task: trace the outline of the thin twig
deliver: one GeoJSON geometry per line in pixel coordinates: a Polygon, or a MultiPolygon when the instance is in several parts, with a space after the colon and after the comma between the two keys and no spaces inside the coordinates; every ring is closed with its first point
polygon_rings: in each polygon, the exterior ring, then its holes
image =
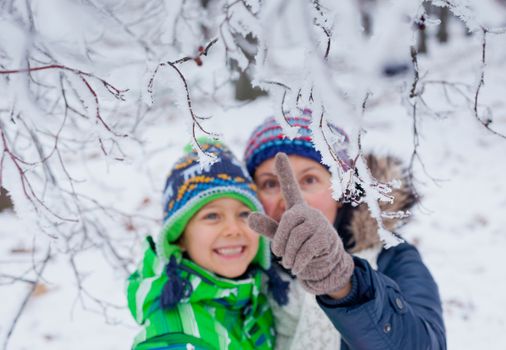
{"type": "MultiPolygon", "coordinates": [[[[369,91],[367,91],[367,92],[362,103],[362,119],[364,118],[367,106],[367,101],[368,103],[369,97],[373,94],[369,91]]],[[[362,149],[362,140],[363,128],[360,128],[359,132],[358,133],[358,155],[363,154],[362,149]]]]}
{"type": "Polygon", "coordinates": [[[209,118],[200,117],[195,114],[192,105],[192,101],[187,80],[177,65],[184,63],[190,60],[195,60],[203,56],[207,56],[209,49],[218,41],[217,37],[206,45],[206,47],[199,51],[198,55],[194,57],[187,56],[177,60],[164,62],[160,63],[156,68],[148,83],[148,91],[151,95],[153,101],[153,88],[154,80],[160,68],[167,65],[174,69],[183,83],[186,95],[186,102],[192,121],[192,138],[199,149],[202,153],[206,154],[198,142],[196,132],[198,127],[203,133],[212,137],[217,137],[217,135],[206,130],[202,125],[200,121],[209,118]]]}
{"type": "Polygon", "coordinates": [[[70,256],[69,262],[73,272],[77,286],[77,294],[76,299],[74,303],[73,310],[78,300],[83,308],[84,309],[92,312],[96,312],[105,316],[107,323],[113,323],[109,317],[108,310],[111,309],[120,310],[124,308],[123,306],[114,304],[98,298],[92,294],[84,287],[83,283],[84,277],[82,273],[80,273],[75,262],[75,255],[70,256]],[[93,303],[99,307],[100,311],[93,310],[86,306],[85,297],[89,299],[93,303]]]}
{"type": "Polygon", "coordinates": [[[438,185],[441,180],[437,179],[430,175],[423,160],[420,155],[418,150],[420,145],[420,140],[419,142],[420,137],[418,129],[418,117],[417,112],[418,108],[417,101],[415,101],[412,106],[412,114],[413,122],[412,126],[413,144],[413,150],[411,155],[409,164],[408,168],[409,178],[412,184],[414,181],[414,164],[416,159],[420,165],[425,175],[430,179],[437,185],[438,185]]]}
{"type": "Polygon", "coordinates": [[[487,40],[486,42],[488,30],[482,26],[482,32],[483,36],[482,43],[481,68],[480,76],[480,80],[476,89],[474,99],[474,104],[473,109],[476,120],[481,124],[488,130],[494,134],[502,138],[506,139],[506,135],[500,133],[490,127],[493,122],[490,117],[486,118],[480,118],[478,109],[479,103],[479,97],[482,86],[485,84],[485,76],[486,56],[487,40]]]}
{"type": "Polygon", "coordinates": [[[413,66],[414,70],[414,78],[410,92],[409,97],[412,98],[416,97],[418,93],[417,93],[416,89],[420,78],[419,75],[419,70],[417,56],[417,51],[415,47],[411,45],[410,50],[410,52],[413,66]]]}
{"type": "Polygon", "coordinates": [[[96,114],[95,116],[98,122],[104,126],[110,133],[117,137],[126,137],[127,135],[118,134],[112,130],[109,126],[103,119],[100,112],[100,103],[97,93],[88,80],[89,77],[102,83],[106,90],[110,93],[117,99],[124,101],[124,93],[128,91],[128,89],[122,90],[117,88],[105,80],[92,74],[73,68],[58,64],[52,64],[44,66],[7,70],[0,70],[0,75],[5,75],[36,72],[38,71],[51,70],[55,69],[70,72],[78,76],[94,99],[96,106],[96,114]]]}
{"type": "MultiPolygon", "coordinates": [[[[11,160],[19,174],[21,179],[21,184],[24,196],[32,203],[34,209],[37,211],[37,207],[32,201],[34,198],[36,202],[54,216],[59,219],[63,221],[74,222],[78,222],[74,219],[70,218],[65,218],[51,210],[36,194],[33,188],[31,183],[28,179],[26,174],[26,170],[21,167],[20,163],[27,164],[31,164],[24,161],[17,156],[13,152],[10,148],[5,134],[3,129],[0,129],[0,138],[3,144],[2,159],[1,165],[3,165],[3,156],[6,154],[11,160]]],[[[0,168],[0,173],[2,172],[2,168],[0,168]]]]}
{"type": "Polygon", "coordinates": [[[324,117],[324,110],[322,110],[322,112],[320,116],[319,125],[320,130],[325,143],[327,146],[329,152],[332,157],[337,163],[341,169],[343,173],[344,173],[348,166],[347,165],[342,159],[340,159],[332,148],[332,147],[325,134],[323,126],[326,121],[324,117]]]}
{"type": "Polygon", "coordinates": [[[327,46],[325,52],[324,59],[328,59],[329,53],[330,53],[331,41],[331,35],[329,31],[325,28],[323,26],[321,27],[327,37],[327,46]]]}
{"type": "Polygon", "coordinates": [[[195,60],[194,61],[198,58],[202,56],[207,56],[209,50],[218,40],[218,38],[216,38],[207,44],[205,48],[201,49],[197,55],[192,57],[191,56],[187,56],[171,62],[165,62],[168,64],[181,64],[191,60],[195,60]]]}
{"type": "Polygon", "coordinates": [[[24,311],[28,302],[33,294],[43,273],[46,266],[51,256],[49,248],[44,260],[43,260],[39,271],[37,271],[37,275],[36,280],[31,283],[31,287],[25,296],[7,332],[6,336],[4,340],[3,349],[7,350],[8,343],[22,314],[24,311]]]}

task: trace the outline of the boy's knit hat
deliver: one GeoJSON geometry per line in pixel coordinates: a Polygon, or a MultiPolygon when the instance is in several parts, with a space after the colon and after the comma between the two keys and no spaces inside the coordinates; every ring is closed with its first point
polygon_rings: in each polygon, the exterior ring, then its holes
{"type": "MultiPolygon", "coordinates": [[[[287,117],[286,120],[292,127],[298,127],[298,131],[295,137],[290,139],[283,134],[283,130],[274,117],[268,118],[254,130],[248,139],[244,157],[248,172],[253,177],[257,167],[262,163],[267,160],[274,157],[279,152],[283,152],[289,155],[296,155],[309,158],[321,164],[322,158],[320,153],[314,146],[312,142],[312,133],[310,126],[312,119],[311,110],[304,109],[302,115],[298,117],[287,117]]],[[[344,161],[345,166],[350,166],[351,160],[347,152],[349,141],[347,134],[340,128],[330,123],[328,125],[332,135],[332,147],[340,159],[344,161]]]]}
{"type": "MultiPolygon", "coordinates": [[[[233,198],[240,201],[253,211],[263,212],[263,208],[256,195],[256,187],[244,167],[224,144],[210,139],[201,139],[199,143],[202,150],[217,157],[218,161],[202,169],[197,152],[191,147],[185,148],[185,155],[176,162],[167,178],[163,195],[164,222],[157,243],[157,252],[167,259],[179,249],[175,243],[180,237],[190,219],[204,206],[214,200],[221,198],[233,198]]],[[[266,270],[270,267],[270,253],[267,239],[261,235],[259,239],[259,249],[253,261],[266,270]]]]}

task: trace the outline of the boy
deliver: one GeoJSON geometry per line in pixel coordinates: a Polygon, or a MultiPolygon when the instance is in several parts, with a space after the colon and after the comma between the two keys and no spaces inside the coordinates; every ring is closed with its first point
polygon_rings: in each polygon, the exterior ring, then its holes
{"type": "MultiPolygon", "coordinates": [[[[142,332],[136,337],[133,348],[137,350],[150,349],[273,349],[275,340],[273,317],[266,297],[262,292],[263,274],[270,266],[270,255],[268,241],[250,229],[247,224],[247,218],[252,211],[263,211],[261,205],[256,196],[256,188],[247,172],[223,144],[211,141],[206,141],[201,144],[202,149],[218,157],[219,161],[203,169],[198,162],[198,154],[193,150],[189,151],[176,163],[167,179],[164,192],[164,224],[156,243],[149,236],[146,252],[138,270],[129,277],[127,291],[129,308],[137,322],[143,326],[142,332]]],[[[269,283],[275,285],[282,280],[273,278],[269,283]]]]}

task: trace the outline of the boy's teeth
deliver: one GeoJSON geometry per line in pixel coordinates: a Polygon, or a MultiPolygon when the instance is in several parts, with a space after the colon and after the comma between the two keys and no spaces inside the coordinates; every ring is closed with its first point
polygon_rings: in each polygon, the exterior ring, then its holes
{"type": "Polygon", "coordinates": [[[223,248],[217,249],[218,254],[223,255],[232,255],[239,254],[241,253],[243,248],[242,247],[239,247],[235,248],[223,248]]]}

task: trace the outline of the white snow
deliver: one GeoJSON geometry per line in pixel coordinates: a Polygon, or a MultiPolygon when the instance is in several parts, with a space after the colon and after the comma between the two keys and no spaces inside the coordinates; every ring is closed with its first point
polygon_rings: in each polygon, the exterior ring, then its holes
{"type": "MultiPolygon", "coordinates": [[[[423,182],[417,185],[423,196],[422,204],[413,214],[414,222],[406,226],[402,232],[409,241],[417,243],[424,259],[438,282],[443,302],[450,349],[478,348],[501,349],[506,348],[504,296],[506,292],[505,250],[506,246],[506,187],[503,180],[506,169],[504,154],[506,141],[486,132],[469,114],[452,116],[444,120],[422,118],[423,138],[420,151],[428,173],[433,177],[441,180],[435,183],[418,170],[417,175],[423,182]]],[[[112,349],[127,348],[136,333],[136,328],[126,309],[111,310],[111,324],[106,322],[103,315],[84,310],[76,300],[76,290],[67,261],[58,258],[49,262],[45,276],[48,292],[31,299],[25,312],[20,319],[11,340],[11,349],[87,349],[91,348],[112,349]]],[[[371,128],[366,137],[368,149],[374,149],[381,153],[394,153],[406,160],[410,153],[410,119],[400,110],[384,104],[368,111],[366,119],[371,128]]],[[[271,112],[269,103],[264,100],[217,115],[212,121],[214,129],[222,131],[224,140],[240,155],[244,146],[245,139],[254,126],[271,112]]],[[[100,253],[89,251],[79,265],[87,267],[89,289],[99,297],[124,307],[124,274],[112,271],[100,253]]],[[[13,273],[19,269],[18,262],[29,266],[31,255],[9,252],[19,246],[31,247],[33,234],[23,230],[21,221],[10,212],[0,214],[1,273],[13,273]]],[[[21,282],[11,287],[0,289],[2,332],[9,323],[26,288],[21,282]]],[[[132,172],[125,171],[111,174],[118,183],[140,184],[128,187],[128,192],[146,191],[141,179],[135,178],[132,172]]],[[[168,160],[165,167],[160,167],[155,179],[161,192],[164,171],[179,154],[183,143],[179,142],[177,146],[168,148],[160,155],[168,160]]],[[[506,117],[499,124],[506,128],[506,117]]]]}
{"type": "MultiPolygon", "coordinates": [[[[416,186],[423,198],[421,204],[413,210],[413,221],[400,231],[407,240],[416,244],[439,285],[447,330],[449,349],[506,349],[506,267],[506,181],[506,140],[491,133],[475,120],[471,106],[481,69],[481,33],[464,38],[465,26],[455,23],[450,27],[451,40],[446,46],[429,42],[429,55],[418,57],[420,75],[427,83],[423,97],[427,106],[418,104],[417,128],[420,135],[418,152],[423,163],[415,161],[416,186]],[[445,88],[437,82],[442,80],[455,84],[445,88]]],[[[103,33],[106,43],[97,41],[97,53],[111,48],[111,57],[95,55],[91,61],[101,61],[94,72],[123,88],[131,88],[126,97],[128,105],[139,104],[139,115],[112,108],[110,98],[102,115],[108,123],[121,123],[119,130],[132,130],[132,136],[120,143],[127,157],[122,163],[105,156],[92,146],[64,155],[79,192],[97,200],[110,216],[86,212],[85,218],[112,237],[113,245],[132,260],[140,259],[142,235],[156,234],[160,226],[161,211],[160,200],[166,173],[190,140],[186,96],[173,68],[164,67],[154,82],[154,106],[143,106],[142,98],[148,102],[147,81],[161,56],[167,61],[192,53],[194,41],[172,42],[160,33],[160,46],[152,54],[151,61],[143,62],[143,53],[138,47],[127,56],[122,48],[123,37],[113,30],[103,33]],[[136,213],[132,220],[122,213],[136,213]]],[[[81,293],[66,251],[81,244],[80,235],[52,238],[35,229],[32,210],[28,203],[22,203],[21,186],[10,184],[16,175],[12,165],[3,160],[9,167],[3,174],[6,187],[11,188],[17,199],[19,217],[9,210],[0,214],[0,342],[4,339],[30,285],[22,281],[12,282],[9,276],[19,276],[31,280],[37,277],[31,271],[33,264],[43,260],[49,245],[55,257],[49,260],[39,285],[18,321],[9,342],[9,349],[128,349],[138,329],[127,309],[124,290],[127,273],[124,267],[111,257],[111,250],[98,235],[93,234],[75,258],[83,289],[81,293]]],[[[381,154],[394,154],[408,164],[413,150],[412,120],[408,97],[413,76],[386,78],[380,75],[380,64],[386,61],[399,62],[410,58],[395,43],[413,41],[412,32],[399,33],[398,42],[388,37],[395,34],[394,26],[386,25],[376,43],[353,43],[353,37],[343,39],[344,47],[332,46],[337,58],[327,66],[311,60],[311,52],[295,45],[299,30],[307,24],[292,23],[293,32],[283,34],[280,27],[269,35],[281,37],[287,44],[269,52],[273,67],[258,61],[259,79],[276,78],[300,86],[306,97],[311,89],[308,78],[319,79],[328,91],[315,91],[315,97],[336,104],[335,110],[352,110],[341,97],[332,102],[336,89],[351,92],[355,99],[367,91],[371,93],[364,116],[363,149],[381,154]],[[302,76],[293,75],[293,68],[305,65],[302,76]],[[328,71],[336,73],[332,81],[323,78],[328,71]]],[[[284,89],[249,104],[235,103],[227,92],[215,87],[227,78],[220,57],[211,50],[203,67],[198,67],[191,62],[181,68],[193,88],[191,92],[196,114],[213,118],[202,122],[205,129],[218,134],[241,158],[249,132],[268,116],[280,116],[280,100],[284,89]],[[209,71],[213,78],[200,78],[209,71]]],[[[487,36],[487,63],[485,67],[485,84],[481,90],[479,111],[483,114],[487,105],[492,112],[492,128],[506,135],[505,35],[491,34],[487,36]]],[[[454,11],[469,19],[468,28],[504,25],[504,8],[489,1],[477,11],[461,5],[471,2],[451,0],[454,11]]],[[[26,42],[12,37],[22,29],[12,30],[14,24],[0,17],[0,39],[0,53],[7,52],[13,61],[21,61],[26,42]]],[[[70,17],[61,19],[41,34],[69,41],[63,29],[75,20],[70,17]]],[[[169,18],[151,31],[191,31],[171,13],[169,18]]],[[[92,71],[92,63],[70,57],[63,49],[59,56],[72,66],[92,71]]],[[[73,136],[85,140],[105,134],[90,123],[84,134],[73,136]]],[[[34,110],[28,97],[21,97],[16,89],[8,97],[27,104],[16,108],[34,110]]],[[[77,209],[52,200],[58,213],[77,215],[77,209]]],[[[348,122],[354,115],[328,115],[329,122],[348,122]]],[[[75,23],[80,28],[89,23],[83,20],[99,13],[91,7],[84,17],[75,23]]],[[[274,19],[279,2],[272,2],[264,15],[274,19]]],[[[342,23],[336,13],[335,41],[339,42],[342,23]]],[[[244,17],[243,26],[262,30],[253,19],[244,17]]],[[[312,51],[322,49],[324,36],[319,32],[320,44],[311,46],[312,51]]],[[[1,94],[12,85],[0,80],[1,94]]],[[[356,26],[356,18],[347,17],[346,26],[356,26]]],[[[142,44],[143,37],[127,37],[136,44],[142,44]]],[[[88,102],[91,117],[95,107],[92,99],[88,102]]],[[[81,37],[76,45],[76,52],[83,50],[81,37]]],[[[288,96],[287,105],[295,105],[294,96],[288,96]]],[[[97,208],[86,200],[84,210],[97,208]]],[[[355,13],[348,3],[339,8],[355,13]]],[[[388,13],[381,12],[382,21],[389,22],[388,13]]],[[[258,2],[248,1],[254,13],[258,2]]],[[[52,1],[49,11],[63,1],[52,1]]],[[[129,261],[124,264],[129,271],[135,266],[129,261]]],[[[354,138],[360,130],[347,130],[354,138]]],[[[258,52],[257,58],[263,58],[266,52],[258,52]]],[[[1,119],[0,126],[8,123],[8,119],[1,119]]],[[[77,225],[62,223],[74,230],[77,225]]],[[[352,35],[362,35],[357,27],[352,35]]],[[[223,49],[223,40],[215,47],[223,49]]],[[[115,148],[114,156],[122,154],[115,148]]],[[[428,31],[437,30],[433,24],[428,31]]]]}

